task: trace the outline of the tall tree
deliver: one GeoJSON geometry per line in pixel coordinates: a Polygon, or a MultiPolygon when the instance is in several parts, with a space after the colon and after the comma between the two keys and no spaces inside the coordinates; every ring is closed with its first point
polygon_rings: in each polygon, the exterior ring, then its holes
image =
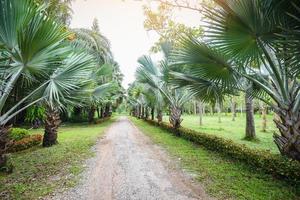
{"type": "Polygon", "coordinates": [[[70,24],[72,17],[73,11],[71,7],[72,3],[73,0],[34,0],[37,2],[44,5],[43,7],[47,14],[51,16],[52,17],[56,18],[56,21],[68,26],[70,24]]]}
{"type": "Polygon", "coordinates": [[[169,120],[172,125],[175,129],[179,128],[182,121],[181,117],[182,113],[182,108],[184,104],[192,98],[192,94],[187,92],[182,89],[177,89],[172,87],[168,82],[168,65],[167,60],[161,61],[159,67],[154,64],[151,58],[147,56],[142,56],[138,61],[140,65],[136,72],[136,76],[138,81],[142,83],[146,83],[155,88],[165,97],[169,107],[170,115],[169,120]]]}
{"type": "Polygon", "coordinates": [[[159,6],[158,6],[157,10],[152,9],[151,6],[144,6],[144,12],[145,16],[144,27],[147,31],[155,31],[159,36],[158,41],[151,47],[151,51],[156,53],[162,50],[161,47],[162,44],[169,43],[173,46],[178,46],[178,40],[180,37],[180,33],[192,34],[196,37],[202,36],[203,30],[201,27],[189,27],[182,23],[177,22],[172,18],[173,12],[174,7],[169,4],[171,3],[160,2],[159,6]]]}
{"type": "MultiPolygon", "coordinates": [[[[54,19],[43,12],[42,7],[38,5],[32,0],[26,0],[22,1],[14,0],[0,0],[0,53],[1,59],[0,64],[1,68],[0,72],[1,82],[0,89],[1,93],[0,102],[0,150],[0,155],[1,165],[5,164],[5,157],[4,153],[9,142],[7,136],[9,129],[10,120],[25,109],[38,102],[46,103],[49,107],[54,108],[62,107],[64,103],[70,103],[77,99],[75,94],[79,88],[86,80],[87,75],[92,72],[89,70],[93,64],[93,59],[85,53],[74,51],[67,41],[69,34],[61,23],[56,23],[54,19]],[[19,85],[15,85],[20,79],[31,83],[30,90],[14,105],[9,104],[7,100],[13,95],[12,92],[19,85]]],[[[51,131],[56,131],[50,127],[51,131]]]]}
{"type": "Polygon", "coordinates": [[[242,77],[250,82],[253,88],[249,92],[251,96],[261,99],[276,112],[280,119],[275,121],[281,135],[274,134],[274,140],[282,154],[294,159],[300,160],[300,115],[299,71],[299,50],[300,38],[296,31],[299,26],[299,3],[291,1],[282,1],[272,0],[268,1],[250,0],[226,0],[224,1],[215,1],[219,6],[218,8],[205,11],[211,25],[207,33],[207,39],[205,44],[192,37],[184,39],[182,43],[182,47],[172,54],[173,64],[178,65],[186,65],[186,73],[175,75],[177,79],[185,81],[187,85],[196,89],[194,85],[202,83],[202,79],[206,80],[222,89],[223,91],[235,89],[245,91],[245,87],[242,87],[239,77],[242,77]]]}

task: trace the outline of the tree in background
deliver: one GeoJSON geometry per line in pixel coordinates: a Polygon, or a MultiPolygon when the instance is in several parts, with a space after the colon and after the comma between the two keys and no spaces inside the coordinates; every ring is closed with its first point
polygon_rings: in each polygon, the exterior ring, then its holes
{"type": "Polygon", "coordinates": [[[168,105],[170,113],[169,120],[173,127],[175,129],[179,128],[182,121],[181,117],[183,105],[192,98],[192,93],[187,92],[182,89],[178,89],[174,87],[168,83],[168,71],[169,73],[168,63],[167,59],[160,62],[159,67],[154,63],[150,57],[146,56],[142,56],[138,61],[140,65],[136,72],[137,81],[141,83],[147,84],[152,87],[158,90],[166,100],[169,105],[168,105]]]}
{"type": "Polygon", "coordinates": [[[95,112],[100,112],[98,107],[102,105],[101,112],[101,117],[105,117],[109,115],[111,105],[113,102],[110,96],[115,96],[117,92],[122,90],[121,84],[123,76],[120,71],[118,64],[114,60],[111,51],[110,43],[108,39],[100,33],[100,30],[97,19],[94,19],[93,24],[91,29],[73,29],[74,37],[72,43],[75,48],[84,48],[86,52],[92,55],[97,62],[92,74],[91,79],[93,80],[90,86],[91,88],[95,88],[91,95],[89,100],[85,102],[86,106],[88,110],[88,121],[93,124],[94,120],[95,112]]]}
{"type": "Polygon", "coordinates": [[[200,27],[189,27],[181,23],[176,22],[172,18],[173,11],[173,7],[165,3],[160,3],[156,11],[150,7],[152,6],[144,6],[144,13],[146,18],[144,22],[144,26],[147,31],[155,31],[159,36],[159,40],[155,43],[151,49],[152,52],[156,53],[162,50],[161,45],[165,43],[170,43],[173,47],[177,46],[180,36],[181,35],[177,33],[184,33],[193,35],[196,37],[201,37],[204,30],[200,27]]]}
{"type": "Polygon", "coordinates": [[[41,105],[34,105],[26,109],[25,122],[27,122],[31,123],[32,127],[33,128],[35,129],[40,127],[40,125],[44,122],[46,115],[46,109],[41,105]]]}
{"type": "Polygon", "coordinates": [[[42,5],[43,10],[51,17],[55,18],[57,22],[59,22],[66,25],[66,26],[70,25],[70,24],[72,18],[72,14],[73,12],[71,6],[73,0],[35,0],[35,2],[40,3],[38,4],[42,5]]]}

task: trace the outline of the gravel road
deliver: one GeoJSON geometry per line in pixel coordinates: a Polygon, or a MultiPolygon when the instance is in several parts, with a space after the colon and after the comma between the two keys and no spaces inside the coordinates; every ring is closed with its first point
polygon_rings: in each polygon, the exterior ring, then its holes
{"type": "Polygon", "coordinates": [[[178,163],[172,160],[163,149],[151,142],[150,139],[143,134],[126,118],[122,117],[109,128],[103,138],[99,141],[95,147],[96,156],[86,161],[86,169],[78,186],[62,193],[57,194],[49,199],[86,200],[108,200],[112,199],[121,200],[182,200],[205,199],[210,199],[205,193],[201,186],[192,180],[191,176],[179,168],[178,163]]]}

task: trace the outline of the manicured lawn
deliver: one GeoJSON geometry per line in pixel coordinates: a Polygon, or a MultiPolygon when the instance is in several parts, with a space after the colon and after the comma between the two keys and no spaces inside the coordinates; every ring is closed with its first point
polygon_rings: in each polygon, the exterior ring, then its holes
{"type": "Polygon", "coordinates": [[[196,179],[200,181],[205,187],[207,192],[218,199],[258,200],[279,200],[300,199],[300,185],[296,186],[286,182],[274,179],[269,175],[267,175],[242,163],[221,157],[219,154],[206,150],[192,143],[181,138],[176,137],[170,134],[166,131],[140,120],[134,118],[130,118],[138,127],[156,143],[160,145],[166,149],[174,159],[179,160],[183,168],[191,172],[196,175],[196,179]]]}
{"type": "MultiPolygon", "coordinates": [[[[49,148],[37,147],[17,153],[12,154],[11,159],[15,167],[15,169],[13,173],[9,175],[0,175],[0,199],[4,199],[4,196],[9,195],[9,199],[37,199],[52,192],[57,188],[74,186],[78,180],[78,175],[83,169],[82,162],[93,155],[91,148],[95,143],[98,137],[104,134],[104,130],[115,120],[113,119],[97,125],[79,124],[62,126],[59,130],[59,144],[49,148]]],[[[34,133],[42,133],[43,129],[40,129],[31,131],[34,133]]]]}
{"type": "MultiPolygon", "coordinates": [[[[203,117],[203,124],[201,127],[199,124],[199,116],[193,115],[185,115],[181,118],[183,118],[182,126],[186,128],[192,129],[197,131],[205,133],[212,134],[225,138],[230,139],[238,143],[244,144],[252,148],[269,150],[275,153],[279,153],[278,149],[273,141],[273,133],[278,131],[273,121],[273,115],[268,115],[267,120],[267,132],[262,132],[262,120],[260,115],[255,115],[255,120],[256,132],[258,141],[251,141],[243,140],[245,133],[245,125],[246,123],[245,114],[237,117],[235,121],[233,121],[229,113],[226,117],[223,113],[222,116],[222,122],[220,123],[218,122],[218,118],[217,114],[213,116],[208,114],[203,117]]],[[[168,122],[168,116],[164,116],[164,121],[168,122]]]]}

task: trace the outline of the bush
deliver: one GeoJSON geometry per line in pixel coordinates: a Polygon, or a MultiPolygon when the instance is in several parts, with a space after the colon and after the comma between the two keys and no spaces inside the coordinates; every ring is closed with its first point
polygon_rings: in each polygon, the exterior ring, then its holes
{"type": "Polygon", "coordinates": [[[100,124],[110,119],[110,117],[103,117],[105,118],[96,119],[95,124],[100,124]]]}
{"type": "Polygon", "coordinates": [[[12,141],[13,140],[17,141],[22,140],[22,139],[30,136],[30,132],[28,130],[20,128],[13,128],[10,130],[9,137],[12,141]]]}
{"type": "Polygon", "coordinates": [[[31,135],[22,139],[18,141],[15,141],[11,147],[10,147],[8,151],[11,152],[15,152],[27,149],[34,146],[39,145],[42,141],[42,135],[38,134],[34,135],[31,135]]]}
{"type": "Polygon", "coordinates": [[[244,145],[235,143],[231,140],[226,139],[212,135],[207,134],[198,132],[193,130],[181,127],[175,131],[170,124],[166,123],[160,123],[159,125],[157,121],[147,120],[150,124],[159,126],[164,129],[171,132],[176,135],[200,145],[210,150],[215,151],[226,156],[246,163],[250,166],[261,169],[267,173],[271,174],[275,176],[297,182],[300,181],[300,162],[292,160],[278,154],[273,154],[268,151],[252,149],[244,145]]]}

